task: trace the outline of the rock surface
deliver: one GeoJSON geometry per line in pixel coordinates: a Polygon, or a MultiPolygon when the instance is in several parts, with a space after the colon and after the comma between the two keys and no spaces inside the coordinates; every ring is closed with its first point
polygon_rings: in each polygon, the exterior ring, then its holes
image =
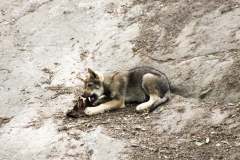
{"type": "Polygon", "coordinates": [[[19,1],[15,0],[2,0],[0,6],[0,132],[0,159],[126,159],[235,159],[239,158],[240,136],[239,108],[240,98],[240,3],[236,0],[191,1],[187,0],[154,1],[146,0],[133,1],[129,0],[114,1],[110,0],[105,1],[95,0],[88,1],[48,0],[19,1]],[[65,118],[65,114],[73,104],[72,100],[82,93],[83,80],[86,76],[88,67],[107,73],[118,70],[130,69],[138,66],[150,66],[160,70],[168,76],[172,85],[173,97],[172,101],[160,107],[151,114],[137,114],[134,109],[136,105],[134,104],[125,109],[91,117],[82,117],[78,119],[65,118]],[[209,142],[200,147],[193,142],[205,142],[207,138],[209,142]]]}

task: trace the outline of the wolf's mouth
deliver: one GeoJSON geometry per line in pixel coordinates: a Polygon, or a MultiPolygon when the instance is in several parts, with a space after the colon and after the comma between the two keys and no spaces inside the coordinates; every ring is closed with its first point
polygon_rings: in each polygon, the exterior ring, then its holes
{"type": "Polygon", "coordinates": [[[92,95],[88,97],[87,98],[92,105],[98,98],[99,97],[95,94],[92,95]]]}

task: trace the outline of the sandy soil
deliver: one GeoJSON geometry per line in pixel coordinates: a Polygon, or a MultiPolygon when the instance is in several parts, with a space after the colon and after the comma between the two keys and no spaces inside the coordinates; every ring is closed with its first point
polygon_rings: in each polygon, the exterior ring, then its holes
{"type": "Polygon", "coordinates": [[[157,1],[143,0],[134,1],[128,0],[117,1],[110,0],[106,1],[94,0],[90,1],[46,0],[21,1],[13,0],[9,1],[3,0],[0,5],[0,131],[0,159],[90,159],[94,160],[105,159],[233,159],[239,159],[240,141],[240,8],[239,0],[215,0],[211,1],[203,0],[198,1],[182,0],[157,1]],[[88,67],[107,73],[113,71],[132,68],[138,66],[150,66],[160,70],[168,76],[171,82],[173,99],[150,114],[145,113],[137,114],[135,110],[136,104],[128,104],[127,108],[91,117],[70,118],[65,116],[68,110],[72,108],[74,101],[82,92],[83,80],[86,76],[88,67]]]}

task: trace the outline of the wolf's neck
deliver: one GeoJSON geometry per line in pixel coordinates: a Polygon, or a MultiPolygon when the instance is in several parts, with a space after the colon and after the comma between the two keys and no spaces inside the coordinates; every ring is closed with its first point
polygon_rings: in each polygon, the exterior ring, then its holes
{"type": "Polygon", "coordinates": [[[109,87],[112,81],[114,74],[107,74],[109,75],[104,75],[104,79],[103,83],[104,91],[105,94],[109,94],[109,92],[110,94],[109,87]]]}

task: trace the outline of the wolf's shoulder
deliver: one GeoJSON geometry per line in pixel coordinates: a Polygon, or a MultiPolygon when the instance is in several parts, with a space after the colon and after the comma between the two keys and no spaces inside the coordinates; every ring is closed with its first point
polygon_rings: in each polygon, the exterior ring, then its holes
{"type": "Polygon", "coordinates": [[[151,73],[164,74],[164,73],[157,69],[150,67],[146,66],[143,66],[139,67],[133,68],[127,71],[132,72],[148,73],[151,73]]]}

